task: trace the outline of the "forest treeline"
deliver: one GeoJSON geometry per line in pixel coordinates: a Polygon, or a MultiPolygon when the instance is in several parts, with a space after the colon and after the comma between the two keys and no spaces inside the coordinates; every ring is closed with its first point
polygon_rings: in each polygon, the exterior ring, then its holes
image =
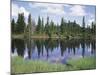
{"type": "Polygon", "coordinates": [[[73,37],[83,37],[83,34],[87,36],[84,37],[88,38],[92,38],[91,37],[95,38],[96,30],[96,23],[94,22],[91,23],[91,25],[87,25],[87,27],[85,21],[85,16],[83,16],[82,21],[82,25],[77,24],[76,20],[75,19],[72,23],[70,20],[66,21],[62,16],[60,24],[55,24],[54,21],[49,19],[49,16],[47,16],[47,18],[46,22],[44,22],[44,18],[39,16],[38,15],[38,19],[37,23],[33,20],[32,19],[31,14],[29,14],[28,19],[26,24],[25,20],[24,13],[19,13],[18,16],[16,23],[14,19],[14,17],[11,21],[11,31],[13,36],[13,34],[15,35],[22,34],[27,37],[28,36],[38,36],[36,35],[41,36],[56,37],[64,37],[68,38],[73,37]]]}

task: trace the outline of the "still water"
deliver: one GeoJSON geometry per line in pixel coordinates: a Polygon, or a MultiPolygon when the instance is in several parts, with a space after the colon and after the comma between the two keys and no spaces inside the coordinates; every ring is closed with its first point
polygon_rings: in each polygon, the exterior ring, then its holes
{"type": "Polygon", "coordinates": [[[68,60],[73,58],[74,59],[83,58],[89,56],[95,56],[96,54],[96,47],[95,43],[96,44],[94,40],[66,40],[50,39],[36,39],[26,40],[18,39],[14,39],[12,40],[12,44],[11,51],[12,57],[16,56],[20,56],[24,58],[22,59],[29,60],[40,60],[47,61],[53,63],[57,63],[55,62],[65,64],[68,60]]]}

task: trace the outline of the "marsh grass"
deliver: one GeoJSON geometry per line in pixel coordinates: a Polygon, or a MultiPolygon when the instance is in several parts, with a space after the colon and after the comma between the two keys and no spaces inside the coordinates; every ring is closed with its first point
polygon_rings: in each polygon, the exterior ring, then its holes
{"type": "Polygon", "coordinates": [[[39,60],[31,61],[33,60],[25,60],[20,57],[14,57],[16,58],[12,58],[12,65],[11,63],[12,68],[12,70],[11,68],[12,73],[26,73],[39,72],[45,72],[58,71],[64,71],[66,69],[66,65],[58,64],[51,64],[51,63],[39,60]]]}
{"type": "Polygon", "coordinates": [[[72,66],[77,68],[75,69],[82,70],[95,69],[96,69],[96,58],[94,57],[83,57],[85,58],[75,59],[77,60],[73,59],[69,60],[68,63],[72,66]]]}
{"type": "Polygon", "coordinates": [[[55,64],[47,62],[48,61],[36,60],[25,60],[18,56],[19,57],[12,57],[11,63],[12,61],[11,66],[11,72],[12,74],[27,73],[35,73],[39,72],[37,73],[44,72],[50,72],[63,71],[67,71],[78,70],[91,69],[95,69],[96,66],[94,65],[96,65],[95,58],[89,57],[91,58],[86,58],[75,60],[73,59],[68,61],[68,64],[63,65],[65,64],[55,63],[55,64]],[[71,66],[68,65],[69,63],[70,65],[71,66]]]}

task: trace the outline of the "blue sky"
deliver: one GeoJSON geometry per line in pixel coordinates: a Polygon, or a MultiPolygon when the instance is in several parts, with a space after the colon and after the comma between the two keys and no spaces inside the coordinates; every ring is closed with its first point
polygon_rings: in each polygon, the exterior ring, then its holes
{"type": "Polygon", "coordinates": [[[46,21],[47,16],[49,16],[51,22],[52,19],[55,23],[56,25],[57,23],[60,24],[61,20],[61,19],[63,16],[65,20],[68,21],[68,20],[72,21],[76,20],[77,23],[81,25],[82,25],[82,17],[85,16],[85,19],[86,25],[90,25],[92,21],[95,21],[95,12],[96,14],[95,9],[96,9],[95,6],[81,5],[76,5],[62,4],[46,3],[42,3],[30,2],[18,1],[14,0],[16,1],[12,1],[12,12],[11,10],[12,14],[12,19],[13,17],[16,21],[17,20],[18,14],[19,13],[20,13],[24,12],[25,20],[27,23],[27,19],[30,12],[32,16],[32,19],[36,21],[37,24],[38,17],[39,15],[42,19],[43,16],[45,23],[46,21]]]}

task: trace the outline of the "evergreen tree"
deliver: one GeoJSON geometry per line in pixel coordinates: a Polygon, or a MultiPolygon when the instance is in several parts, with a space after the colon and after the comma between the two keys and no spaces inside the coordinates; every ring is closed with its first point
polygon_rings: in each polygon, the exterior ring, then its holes
{"type": "Polygon", "coordinates": [[[93,21],[91,24],[91,31],[94,35],[96,31],[96,25],[93,21]]]}
{"type": "Polygon", "coordinates": [[[15,21],[16,20],[12,19],[11,24],[11,32],[14,33],[15,33],[16,28],[15,27],[15,21]]]}
{"type": "Polygon", "coordinates": [[[36,30],[38,33],[41,33],[41,20],[39,15],[38,20],[38,22],[36,30]]]}
{"type": "Polygon", "coordinates": [[[55,32],[54,27],[54,22],[52,20],[50,23],[50,31],[51,29],[50,33],[53,34],[54,34],[54,30],[55,32]]]}
{"type": "Polygon", "coordinates": [[[42,34],[44,31],[44,21],[42,17],[42,19],[41,30],[42,34]]]}
{"type": "Polygon", "coordinates": [[[85,38],[85,17],[83,15],[82,26],[82,34],[83,32],[82,37],[85,38]]]}
{"type": "Polygon", "coordinates": [[[20,34],[20,33],[24,33],[25,25],[24,17],[24,13],[20,13],[22,14],[18,14],[18,16],[16,28],[16,32],[20,34]]]}
{"type": "Polygon", "coordinates": [[[32,32],[32,23],[31,14],[29,14],[28,19],[28,25],[29,37],[31,36],[32,32]]]}
{"type": "Polygon", "coordinates": [[[85,17],[83,16],[82,24],[83,32],[85,32],[85,17]]]}
{"type": "Polygon", "coordinates": [[[49,34],[47,35],[51,34],[49,32],[50,29],[49,28],[49,17],[47,17],[47,21],[45,26],[45,30],[46,34],[49,34]]]}
{"type": "Polygon", "coordinates": [[[65,29],[64,17],[63,19],[62,17],[61,21],[61,25],[60,27],[61,29],[60,28],[62,35],[64,33],[65,29]]]}

